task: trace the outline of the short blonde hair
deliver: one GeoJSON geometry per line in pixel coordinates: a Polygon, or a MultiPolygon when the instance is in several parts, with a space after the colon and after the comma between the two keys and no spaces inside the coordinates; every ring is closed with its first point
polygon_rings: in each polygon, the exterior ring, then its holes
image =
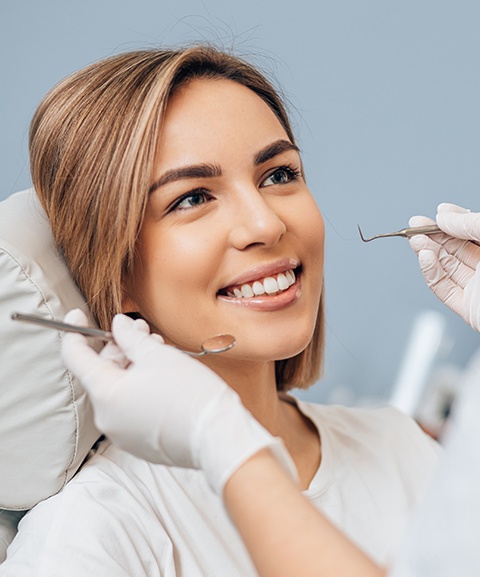
{"type": "MultiPolygon", "coordinates": [[[[145,50],[126,53],[102,60],[75,73],[63,80],[46,95],[34,115],[30,130],[30,159],[33,184],[49,218],[56,243],[99,325],[104,329],[108,328],[114,315],[122,311],[125,281],[132,272],[136,245],[148,200],[158,136],[169,99],[178,88],[197,78],[227,78],[248,87],[266,102],[284,128],[291,141],[295,140],[285,108],[277,92],[263,74],[242,59],[209,46],[197,46],[183,49],[145,50]]],[[[305,388],[319,378],[323,355],[323,300],[322,296],[313,339],[303,353],[276,363],[277,386],[281,391],[296,387],[305,388]]]]}

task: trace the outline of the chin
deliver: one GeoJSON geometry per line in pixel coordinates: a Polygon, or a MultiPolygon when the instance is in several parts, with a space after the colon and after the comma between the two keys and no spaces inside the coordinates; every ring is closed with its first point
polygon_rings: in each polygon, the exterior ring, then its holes
{"type": "Polygon", "coordinates": [[[313,330],[304,335],[299,335],[295,337],[292,335],[284,336],[278,340],[278,334],[276,339],[270,341],[268,346],[263,346],[262,355],[270,360],[278,361],[291,358],[301,353],[307,348],[311,341],[313,334],[313,330]]]}
{"type": "Polygon", "coordinates": [[[273,360],[279,361],[289,359],[294,357],[303,352],[307,347],[310,342],[309,340],[306,344],[300,347],[294,349],[290,346],[287,352],[286,350],[283,354],[280,355],[276,358],[273,360]]]}

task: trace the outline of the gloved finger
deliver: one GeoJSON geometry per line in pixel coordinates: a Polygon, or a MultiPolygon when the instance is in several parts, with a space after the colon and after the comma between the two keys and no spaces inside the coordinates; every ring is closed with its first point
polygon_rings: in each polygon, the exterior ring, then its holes
{"type": "Polygon", "coordinates": [[[67,323],[79,326],[88,326],[88,319],[84,312],[80,308],[76,308],[69,311],[65,316],[63,320],[67,323]]]}
{"type": "MultiPolygon", "coordinates": [[[[103,348],[100,354],[103,358],[108,359],[116,363],[119,367],[123,368],[127,368],[130,364],[129,358],[127,358],[122,350],[115,341],[111,341],[103,348]]],[[[137,330],[141,330],[147,334],[149,334],[149,327],[147,322],[143,319],[134,319],[134,325],[137,330]]]]}
{"type": "Polygon", "coordinates": [[[416,235],[409,239],[410,244],[418,256],[421,251],[428,251],[434,254],[439,262],[443,270],[451,279],[454,283],[463,288],[467,285],[475,272],[476,259],[472,259],[468,247],[471,243],[463,240],[450,238],[450,241],[442,245],[432,239],[432,237],[424,235],[416,235]]]}
{"type": "Polygon", "coordinates": [[[427,235],[414,235],[410,237],[409,236],[408,241],[411,247],[417,255],[422,250],[431,250],[438,254],[438,245],[432,242],[427,235]]]}
{"type": "Polygon", "coordinates": [[[89,346],[85,337],[76,333],[66,333],[62,341],[62,357],[66,365],[72,372],[82,383],[87,391],[95,397],[103,387],[108,387],[113,380],[114,383],[116,378],[120,378],[122,370],[113,361],[103,358],[89,346]]]}
{"type": "Polygon", "coordinates": [[[409,220],[409,226],[412,227],[426,226],[434,224],[436,224],[434,220],[428,217],[416,215],[417,216],[412,216],[409,220]]]}
{"type": "Polygon", "coordinates": [[[165,342],[162,336],[156,333],[152,333],[150,332],[150,328],[147,322],[143,319],[134,319],[134,326],[135,330],[140,330],[144,332],[148,335],[149,335],[152,340],[156,340],[158,343],[163,344],[165,342]]]}
{"type": "MultiPolygon", "coordinates": [[[[62,347],[61,352],[62,358],[65,364],[82,383],[89,393],[95,396],[104,388],[108,386],[115,376],[120,377],[121,371],[115,363],[108,359],[104,359],[88,345],[87,338],[80,334],[71,332],[67,332],[62,340],[62,347]],[[95,375],[94,379],[91,375],[95,375]]],[[[74,309],[65,316],[65,322],[80,325],[88,325],[88,320],[84,313],[78,309],[74,309]]]]}
{"type": "Polygon", "coordinates": [[[161,354],[163,339],[159,335],[155,335],[145,332],[143,325],[137,324],[127,316],[119,314],[115,316],[112,322],[112,333],[116,342],[128,359],[132,362],[140,362],[152,353],[161,354]]]}
{"type": "Polygon", "coordinates": [[[470,284],[465,290],[465,301],[467,304],[467,313],[464,318],[472,328],[478,332],[480,332],[480,305],[479,307],[480,299],[480,263],[476,267],[476,272],[470,284]]]}
{"type": "Polygon", "coordinates": [[[136,318],[138,319],[134,319],[134,324],[135,330],[140,330],[148,334],[150,333],[150,328],[148,324],[145,320],[141,318],[136,318]]]}
{"type": "Polygon", "coordinates": [[[462,288],[465,288],[475,273],[475,269],[462,261],[461,256],[461,248],[453,254],[451,254],[443,247],[438,256],[438,259],[442,267],[453,282],[462,288]]]}
{"type": "MultiPolygon", "coordinates": [[[[91,350],[86,337],[78,333],[66,332],[62,341],[62,358],[69,369],[76,374],[76,371],[72,368],[84,362],[83,360],[85,356],[88,358],[91,350]]],[[[82,326],[88,326],[88,320],[85,314],[79,309],[72,309],[64,316],[64,322],[75,325],[82,326]]]]}
{"type": "Polygon", "coordinates": [[[463,298],[463,288],[459,287],[451,278],[449,274],[444,269],[438,259],[436,254],[428,250],[421,250],[418,256],[421,270],[427,284],[437,297],[455,312],[461,315],[463,298]]]}
{"type": "Polygon", "coordinates": [[[470,240],[460,238],[448,237],[446,241],[442,242],[443,248],[450,254],[457,258],[466,265],[474,269],[480,260],[480,246],[470,240]]]}
{"type": "Polygon", "coordinates": [[[437,215],[437,222],[439,227],[448,234],[454,237],[473,241],[474,242],[480,242],[480,213],[465,212],[465,213],[440,211],[437,215]]]}
{"type": "Polygon", "coordinates": [[[436,234],[432,235],[414,235],[409,238],[410,245],[417,254],[420,250],[425,249],[432,250],[438,254],[439,247],[443,247],[447,252],[459,260],[469,268],[475,269],[477,264],[480,260],[480,247],[473,243],[459,238],[455,238],[447,234],[436,234]]]}
{"type": "Polygon", "coordinates": [[[110,341],[102,350],[100,354],[102,358],[109,360],[115,363],[122,368],[126,368],[129,366],[130,362],[121,349],[114,341],[110,341]]]}
{"type": "MultiPolygon", "coordinates": [[[[422,216],[414,216],[409,219],[409,226],[413,228],[420,227],[428,226],[436,224],[434,220],[428,217],[422,216]]],[[[428,237],[433,239],[441,244],[447,240],[450,237],[444,233],[439,232],[438,234],[435,234],[428,237]]],[[[416,234],[409,237],[409,241],[421,238],[423,242],[427,237],[427,235],[418,235],[416,234]]]]}
{"type": "Polygon", "coordinates": [[[430,235],[418,234],[410,236],[408,239],[410,245],[417,254],[421,250],[431,250],[437,254],[439,254],[440,250],[445,247],[450,252],[455,252],[460,245],[464,242],[463,240],[455,239],[443,233],[438,233],[440,234],[430,235]],[[445,246],[449,241],[453,241],[447,247],[445,246]]]}
{"type": "MultiPolygon", "coordinates": [[[[124,368],[128,363],[128,361],[115,342],[109,342],[102,350],[100,353],[103,358],[113,361],[119,366],[124,368]]],[[[80,326],[88,326],[88,319],[81,309],[73,309],[64,316],[64,321],[68,323],[80,326]]],[[[73,343],[80,343],[81,339],[71,339],[69,338],[67,342],[66,353],[68,356],[71,344],[73,343]]],[[[83,337],[85,339],[84,343],[89,342],[83,337]]]]}
{"type": "Polygon", "coordinates": [[[470,210],[453,203],[440,203],[437,208],[437,213],[444,212],[449,212],[466,213],[470,213],[471,211],[470,210]]]}

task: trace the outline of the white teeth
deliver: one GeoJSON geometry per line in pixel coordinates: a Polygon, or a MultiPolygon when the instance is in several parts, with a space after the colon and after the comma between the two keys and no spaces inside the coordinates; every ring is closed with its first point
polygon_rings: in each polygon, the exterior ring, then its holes
{"type": "Polygon", "coordinates": [[[277,277],[277,281],[279,289],[281,290],[285,290],[290,286],[289,282],[284,274],[279,274],[277,277]]]}
{"type": "Polygon", "coordinates": [[[252,287],[254,294],[258,296],[259,295],[265,294],[265,289],[264,285],[260,282],[259,281],[255,281],[252,286],[252,287]]]}
{"type": "Polygon", "coordinates": [[[241,288],[241,292],[244,298],[250,298],[254,296],[254,291],[253,291],[251,286],[247,284],[243,284],[241,288]]]}
{"type": "Polygon", "coordinates": [[[287,289],[295,283],[296,279],[295,274],[293,270],[289,270],[279,274],[275,277],[267,277],[262,280],[253,281],[252,285],[248,284],[243,284],[240,288],[236,287],[226,292],[229,298],[251,298],[255,296],[259,296],[265,294],[265,293],[271,295],[287,289]]]}
{"type": "Polygon", "coordinates": [[[269,294],[273,294],[279,291],[279,286],[276,280],[272,277],[266,277],[263,282],[265,289],[266,293],[269,294]]]}

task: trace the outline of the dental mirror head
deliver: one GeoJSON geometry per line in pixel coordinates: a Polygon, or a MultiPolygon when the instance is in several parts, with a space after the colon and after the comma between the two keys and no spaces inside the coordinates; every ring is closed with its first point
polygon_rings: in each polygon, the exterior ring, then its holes
{"type": "Polygon", "coordinates": [[[206,339],[201,346],[202,351],[198,353],[187,351],[183,351],[194,357],[198,357],[203,356],[207,354],[216,354],[225,352],[229,350],[235,346],[236,340],[234,336],[227,334],[222,334],[206,339]]]}
{"type": "MultiPolygon", "coordinates": [[[[12,320],[17,320],[40,325],[44,327],[69,332],[79,333],[85,336],[102,340],[108,342],[113,340],[113,336],[111,332],[89,327],[79,326],[34,315],[15,312],[11,314],[12,320]]],[[[217,354],[225,352],[234,347],[236,340],[232,335],[224,334],[208,338],[203,343],[201,347],[201,352],[182,351],[193,357],[200,357],[209,354],[217,354]]]]}

